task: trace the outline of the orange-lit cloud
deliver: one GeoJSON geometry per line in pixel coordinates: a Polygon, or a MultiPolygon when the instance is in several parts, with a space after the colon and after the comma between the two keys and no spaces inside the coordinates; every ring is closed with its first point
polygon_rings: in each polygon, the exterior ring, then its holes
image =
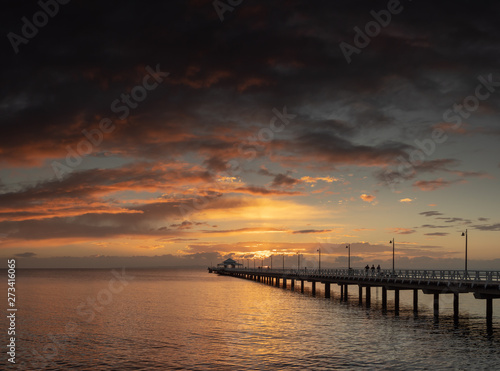
{"type": "Polygon", "coordinates": [[[413,186],[418,188],[423,191],[433,191],[447,187],[448,187],[456,183],[462,183],[466,181],[464,180],[449,181],[442,179],[444,178],[439,178],[439,179],[428,181],[417,181],[413,183],[413,186]]]}
{"type": "Polygon", "coordinates": [[[361,195],[360,196],[360,197],[363,201],[368,202],[373,202],[376,198],[377,197],[373,195],[363,194],[361,195]]]}
{"type": "Polygon", "coordinates": [[[389,228],[389,229],[392,233],[405,235],[406,234],[412,234],[416,232],[416,230],[408,228],[389,228]]]}

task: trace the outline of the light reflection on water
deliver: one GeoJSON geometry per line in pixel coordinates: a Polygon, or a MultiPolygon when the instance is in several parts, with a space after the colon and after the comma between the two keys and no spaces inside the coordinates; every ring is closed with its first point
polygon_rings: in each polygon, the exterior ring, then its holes
{"type": "MultiPolygon", "coordinates": [[[[454,325],[452,315],[452,297],[441,296],[439,321],[435,322],[432,315],[432,296],[419,293],[420,311],[417,318],[412,313],[412,292],[401,292],[400,316],[394,317],[392,297],[389,291],[387,315],[381,313],[381,292],[373,289],[371,310],[358,306],[358,290],[351,286],[349,303],[340,302],[337,287],[333,285],[333,299],[323,299],[321,289],[311,298],[309,285],[303,295],[297,286],[294,292],[246,280],[209,274],[205,271],[158,270],[130,270],[128,274],[134,276],[122,290],[108,297],[100,293],[108,288],[112,275],[109,270],[45,270],[19,271],[17,285],[18,307],[18,330],[23,333],[18,339],[18,356],[27,369],[37,369],[46,362],[48,369],[160,369],[218,370],[355,368],[410,369],[448,368],[469,369],[500,369],[500,329],[488,335],[485,323],[485,303],[468,295],[460,295],[461,317],[458,327],[454,325]],[[74,323],[77,334],[68,332],[67,323],[74,323]],[[92,306],[87,300],[97,298],[105,299],[92,306]]],[[[494,307],[494,328],[500,328],[500,319],[494,307]]]]}

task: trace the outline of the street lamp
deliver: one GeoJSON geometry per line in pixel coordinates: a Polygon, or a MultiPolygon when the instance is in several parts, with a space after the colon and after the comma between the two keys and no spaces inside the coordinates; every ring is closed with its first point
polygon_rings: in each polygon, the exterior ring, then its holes
{"type": "Polygon", "coordinates": [[[285,269],[285,255],[283,252],[283,272],[285,269]]]}
{"type": "Polygon", "coordinates": [[[269,256],[271,257],[271,270],[272,268],[272,261],[273,255],[269,256]]]}
{"type": "Polygon", "coordinates": [[[348,270],[350,270],[351,269],[350,264],[350,249],[351,245],[349,244],[345,247],[348,248],[348,270]]]}
{"type": "Polygon", "coordinates": [[[467,276],[467,249],[468,239],[468,235],[467,228],[465,232],[466,233],[462,233],[462,236],[465,236],[465,273],[467,276]]]}
{"type": "Polygon", "coordinates": [[[300,271],[300,256],[299,252],[295,253],[297,254],[298,262],[298,268],[300,271]]]}
{"type": "Polygon", "coordinates": [[[321,270],[321,252],[319,247],[318,250],[317,250],[319,254],[319,270],[321,270]]]}
{"type": "Polygon", "coordinates": [[[395,259],[395,241],[393,237],[392,241],[389,242],[392,243],[393,249],[393,257],[392,272],[394,276],[395,270],[395,263],[394,265],[395,259]]]}

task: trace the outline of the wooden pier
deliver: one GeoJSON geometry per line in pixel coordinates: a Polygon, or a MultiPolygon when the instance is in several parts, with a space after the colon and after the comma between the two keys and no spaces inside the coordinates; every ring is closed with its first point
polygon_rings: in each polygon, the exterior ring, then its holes
{"type": "Polygon", "coordinates": [[[393,270],[337,269],[259,269],[216,267],[210,267],[208,272],[248,279],[279,287],[287,288],[287,284],[289,280],[291,289],[295,289],[295,281],[300,281],[300,291],[304,293],[304,282],[311,282],[312,296],[316,295],[316,283],[324,283],[324,291],[326,299],[331,297],[331,285],[336,284],[340,286],[340,297],[341,301],[347,301],[349,285],[358,285],[359,303],[363,305],[363,291],[365,292],[364,299],[365,306],[369,309],[371,302],[371,288],[376,287],[382,287],[382,310],[387,312],[387,291],[394,291],[394,314],[399,315],[399,294],[401,290],[413,290],[413,312],[418,313],[418,291],[422,290],[424,294],[434,295],[433,308],[435,318],[439,317],[439,295],[453,295],[453,313],[456,321],[459,317],[459,293],[473,293],[476,299],[482,299],[486,301],[486,320],[489,329],[492,325],[493,313],[493,299],[500,298],[500,271],[428,270],[393,270]]]}

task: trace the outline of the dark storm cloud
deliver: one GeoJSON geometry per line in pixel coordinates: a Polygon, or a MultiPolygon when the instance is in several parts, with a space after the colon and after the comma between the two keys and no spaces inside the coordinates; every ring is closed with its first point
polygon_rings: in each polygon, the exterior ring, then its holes
{"type": "MultiPolygon", "coordinates": [[[[465,95],[458,91],[447,94],[438,93],[442,78],[430,79],[427,73],[439,75],[442,71],[493,71],[497,69],[498,27],[494,14],[498,14],[499,5],[492,1],[482,2],[480,6],[469,2],[405,3],[405,8],[348,66],[338,46],[340,41],[353,42],[355,25],[362,27],[371,19],[370,10],[385,9],[386,2],[358,1],[355,5],[347,1],[312,3],[297,1],[243,4],[222,24],[209,1],[133,2],[113,4],[90,1],[69,3],[15,55],[6,37],[3,41],[9,55],[0,61],[2,133],[0,144],[2,159],[11,164],[41,164],[45,158],[64,157],[67,145],[75,146],[82,138],[81,130],[95,127],[98,117],[117,117],[110,109],[111,103],[143,80],[145,66],[159,65],[171,75],[136,108],[124,122],[116,121],[117,130],[103,141],[100,150],[112,150],[131,157],[179,156],[191,152],[202,153],[210,170],[221,171],[227,158],[235,157],[234,149],[248,132],[250,121],[268,122],[270,110],[275,106],[312,107],[341,101],[351,106],[344,120],[313,118],[330,134],[323,140],[319,134],[301,134],[301,127],[308,128],[310,114],[301,114],[304,120],[295,124],[295,137],[285,149],[297,148],[296,154],[314,155],[325,150],[321,160],[344,163],[349,155],[349,163],[376,164],[388,163],[410,147],[402,144],[354,144],[351,138],[368,130],[397,125],[387,107],[410,109],[418,107],[424,97],[438,97],[436,104],[449,105],[449,99],[465,95]],[[403,91],[391,102],[381,94],[375,99],[373,93],[381,93],[388,80],[403,81],[411,86],[416,96],[412,99],[403,91]]],[[[21,31],[21,16],[29,17],[39,9],[34,1],[27,5],[11,4],[2,14],[2,34],[21,31]]]]}
{"type": "MultiPolygon", "coordinates": [[[[283,171],[264,174],[273,176],[271,187],[290,187],[300,183],[287,172],[299,166],[332,170],[343,165],[385,167],[396,164],[399,156],[406,158],[415,145],[381,134],[382,130],[398,133],[404,129],[394,112],[423,110],[431,103],[440,114],[458,99],[468,96],[478,74],[498,71],[499,43],[498,2],[404,2],[405,9],[348,65],[339,47],[340,41],[352,42],[355,26],[363,27],[371,19],[370,10],[385,9],[387,2],[357,1],[303,1],[245,2],[221,24],[211,1],[174,1],[108,3],[95,1],[70,2],[15,54],[6,35],[10,32],[21,33],[23,16],[29,18],[40,9],[37,1],[8,3],[1,13],[0,31],[4,35],[0,73],[0,161],[3,166],[49,167],[53,158],[61,161],[85,139],[82,130],[96,130],[101,119],[109,118],[117,128],[92,149],[100,159],[106,152],[133,164],[109,169],[77,167],[59,181],[45,179],[31,186],[12,189],[0,183],[0,232],[9,238],[32,239],[145,235],[174,238],[182,234],[182,223],[173,222],[182,206],[191,206],[199,195],[208,195],[206,210],[245,206],[249,201],[220,196],[223,192],[266,196],[299,195],[303,193],[251,185],[215,190],[215,173],[226,171],[229,159],[251,162],[245,154],[282,164],[283,171]],[[114,101],[124,105],[122,94],[129,94],[144,81],[149,66],[170,74],[123,118],[112,107],[114,101]],[[275,106],[281,112],[285,105],[297,118],[270,140],[259,139],[259,129],[269,128],[275,106]],[[159,190],[179,195],[147,203],[128,203],[113,199],[113,194],[122,191],[146,192],[159,190]],[[153,224],[166,217],[166,225],[177,224],[176,231],[153,224]],[[201,188],[200,194],[192,194],[189,188],[201,188]],[[456,82],[457,88],[448,89],[449,81],[456,82]],[[199,165],[186,165],[190,161],[199,165]]],[[[485,176],[480,172],[461,172],[449,169],[459,165],[455,159],[428,160],[414,168],[415,173],[451,173],[461,176],[485,176]]],[[[437,189],[457,182],[440,179],[415,182],[423,191],[437,189]]],[[[477,229],[496,230],[497,225],[478,225],[477,229]]],[[[413,125],[431,127],[428,121],[423,119],[413,125]]],[[[490,100],[485,108],[500,104],[490,100]]]]}

